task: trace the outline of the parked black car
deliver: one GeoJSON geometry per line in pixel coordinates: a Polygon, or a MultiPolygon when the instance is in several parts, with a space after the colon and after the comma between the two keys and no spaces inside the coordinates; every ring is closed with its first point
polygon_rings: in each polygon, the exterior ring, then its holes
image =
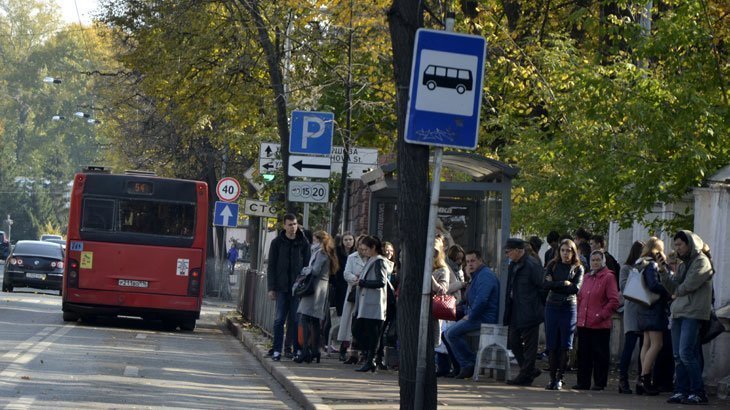
{"type": "Polygon", "coordinates": [[[41,289],[57,290],[61,292],[62,286],[64,255],[61,245],[44,241],[18,241],[14,246],[10,254],[6,260],[2,285],[2,290],[6,292],[12,292],[15,287],[29,287],[41,289]]]}
{"type": "Polygon", "coordinates": [[[4,231],[0,231],[0,259],[5,260],[9,254],[10,250],[10,246],[7,235],[4,231]]]}

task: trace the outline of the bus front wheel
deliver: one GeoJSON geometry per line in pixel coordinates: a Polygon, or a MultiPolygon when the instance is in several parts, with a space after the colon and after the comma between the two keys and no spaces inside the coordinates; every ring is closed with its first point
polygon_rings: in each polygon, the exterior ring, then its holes
{"type": "Polygon", "coordinates": [[[428,81],[426,85],[429,90],[433,90],[435,89],[437,85],[435,81],[428,81]]]}
{"type": "Polygon", "coordinates": [[[180,321],[179,326],[182,331],[194,331],[196,324],[196,320],[194,319],[184,319],[180,321]]]}

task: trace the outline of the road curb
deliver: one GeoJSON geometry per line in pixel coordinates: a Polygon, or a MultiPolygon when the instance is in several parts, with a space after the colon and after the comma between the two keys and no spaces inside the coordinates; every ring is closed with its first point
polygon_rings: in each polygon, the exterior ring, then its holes
{"type": "Polygon", "coordinates": [[[304,409],[311,410],[333,410],[330,406],[326,405],[321,397],[304,382],[282,364],[274,362],[267,357],[265,347],[257,343],[254,337],[237,323],[232,320],[226,314],[221,314],[221,321],[224,321],[226,326],[236,338],[242,342],[257,359],[265,370],[271,374],[304,409]]]}

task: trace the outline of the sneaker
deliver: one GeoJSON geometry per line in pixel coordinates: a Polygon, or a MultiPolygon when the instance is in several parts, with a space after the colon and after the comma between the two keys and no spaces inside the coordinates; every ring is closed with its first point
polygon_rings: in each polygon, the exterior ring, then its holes
{"type": "Polygon", "coordinates": [[[674,393],[667,401],[667,403],[672,403],[676,404],[684,402],[683,401],[686,397],[684,394],[680,393],[674,393]]]}
{"type": "Polygon", "coordinates": [[[274,354],[274,349],[272,348],[270,349],[269,349],[266,355],[268,357],[272,357],[274,354]]]}
{"type": "Polygon", "coordinates": [[[696,405],[706,404],[708,403],[708,399],[706,395],[704,394],[692,394],[687,397],[683,399],[682,399],[681,403],[683,404],[696,405]]]}
{"type": "Polygon", "coordinates": [[[288,359],[292,359],[296,356],[290,351],[285,351],[285,352],[284,356],[288,359]]]}
{"type": "Polygon", "coordinates": [[[272,360],[278,362],[281,360],[281,356],[280,352],[274,352],[273,351],[272,360]]]}

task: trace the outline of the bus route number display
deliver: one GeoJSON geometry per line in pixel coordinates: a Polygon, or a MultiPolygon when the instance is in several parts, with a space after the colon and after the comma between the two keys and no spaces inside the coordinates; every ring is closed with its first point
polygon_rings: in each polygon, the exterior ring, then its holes
{"type": "Polygon", "coordinates": [[[217,195],[221,201],[232,202],[238,199],[240,195],[241,191],[241,187],[239,183],[236,179],[230,177],[226,177],[221,179],[218,183],[216,189],[217,195]]]}

